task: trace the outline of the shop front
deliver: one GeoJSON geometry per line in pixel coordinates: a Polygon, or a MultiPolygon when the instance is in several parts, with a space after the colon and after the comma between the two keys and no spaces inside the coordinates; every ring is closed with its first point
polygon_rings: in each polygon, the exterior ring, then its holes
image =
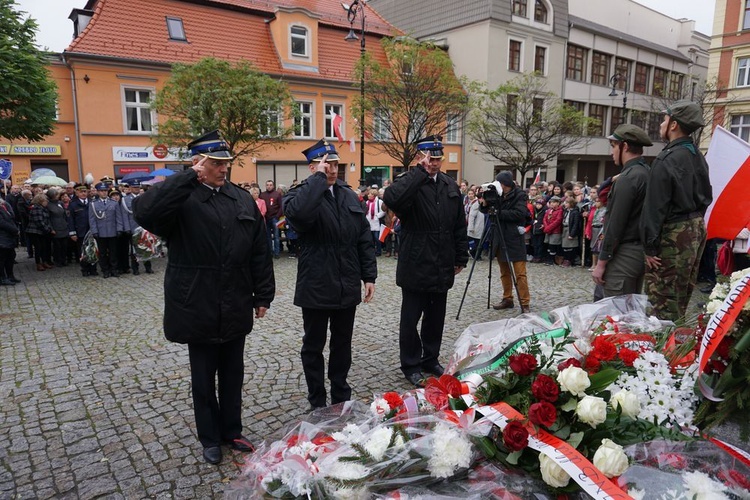
{"type": "Polygon", "coordinates": [[[62,146],[55,144],[26,144],[22,145],[0,144],[0,157],[11,161],[13,165],[12,175],[11,179],[13,184],[22,184],[30,178],[33,170],[44,168],[54,171],[56,176],[68,181],[70,179],[67,159],[62,158],[62,146]]]}

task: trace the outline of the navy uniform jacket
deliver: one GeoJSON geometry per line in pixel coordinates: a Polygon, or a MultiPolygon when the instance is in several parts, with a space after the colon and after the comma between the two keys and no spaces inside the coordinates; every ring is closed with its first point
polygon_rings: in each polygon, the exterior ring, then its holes
{"type": "Polygon", "coordinates": [[[89,202],[89,223],[91,232],[94,236],[103,238],[116,237],[118,233],[126,230],[123,220],[123,211],[120,204],[111,199],[98,199],[89,202]]]}
{"type": "Polygon", "coordinates": [[[79,238],[83,238],[89,230],[89,207],[82,200],[75,196],[70,202],[69,207],[70,216],[68,220],[69,235],[75,235],[79,238]]]}

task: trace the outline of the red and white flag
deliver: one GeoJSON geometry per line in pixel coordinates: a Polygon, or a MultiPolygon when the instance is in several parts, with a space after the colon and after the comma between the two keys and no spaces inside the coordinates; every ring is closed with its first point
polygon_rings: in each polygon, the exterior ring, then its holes
{"type": "Polygon", "coordinates": [[[332,110],[329,111],[332,119],[332,126],[334,133],[338,139],[340,143],[344,142],[344,138],[341,129],[341,127],[343,120],[342,116],[337,114],[332,110]]]}
{"type": "Polygon", "coordinates": [[[353,137],[351,137],[348,142],[349,142],[349,148],[350,152],[354,153],[356,149],[355,144],[355,138],[353,137]]]}
{"type": "Polygon", "coordinates": [[[747,187],[750,182],[750,144],[718,125],[714,130],[706,157],[709,167],[709,174],[713,192],[713,202],[708,208],[705,216],[708,238],[720,238],[728,240],[734,240],[743,228],[750,227],[750,198],[747,194],[747,187]]]}
{"type": "Polygon", "coordinates": [[[539,183],[541,179],[540,177],[541,167],[539,167],[535,178],[532,184],[535,185],[539,183]]]}

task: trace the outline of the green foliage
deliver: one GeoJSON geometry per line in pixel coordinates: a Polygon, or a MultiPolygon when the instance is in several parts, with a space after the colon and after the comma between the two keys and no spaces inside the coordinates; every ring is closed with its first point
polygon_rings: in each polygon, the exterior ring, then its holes
{"type": "Polygon", "coordinates": [[[56,111],[57,88],[46,67],[45,56],[34,44],[37,23],[30,18],[24,20],[24,14],[14,9],[16,5],[14,0],[0,0],[0,136],[10,140],[23,139],[29,141],[38,141],[53,133],[56,111]]]}
{"type": "Polygon", "coordinates": [[[461,81],[455,76],[450,58],[445,52],[433,45],[402,37],[395,39],[383,39],[382,44],[387,57],[387,63],[376,60],[367,52],[354,69],[357,89],[363,76],[365,83],[364,101],[360,94],[353,100],[352,115],[358,118],[364,110],[365,116],[364,125],[366,136],[375,143],[377,148],[403,166],[408,168],[416,155],[415,141],[426,136],[436,134],[444,135],[448,129],[447,116],[458,117],[459,124],[467,110],[468,97],[461,81]]]}
{"type": "Polygon", "coordinates": [[[243,156],[255,154],[264,147],[280,147],[292,134],[293,101],[287,85],[255,70],[249,62],[242,61],[235,64],[213,58],[205,58],[194,64],[174,64],[170,78],[151,105],[163,119],[159,125],[154,141],[176,147],[184,147],[195,137],[210,130],[219,129],[233,154],[237,156],[241,167],[243,156]]]}
{"type": "Polygon", "coordinates": [[[586,145],[591,139],[582,133],[596,122],[546,90],[545,81],[535,73],[523,75],[505,83],[493,90],[483,88],[475,93],[471,101],[471,109],[467,123],[467,131],[487,159],[498,161],[511,170],[517,171],[523,176],[530,171],[544,166],[561,154],[572,149],[586,145]]]}

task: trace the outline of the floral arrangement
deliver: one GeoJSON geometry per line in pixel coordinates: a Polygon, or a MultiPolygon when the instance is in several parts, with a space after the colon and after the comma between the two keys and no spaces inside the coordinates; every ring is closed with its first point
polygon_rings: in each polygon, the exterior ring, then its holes
{"type": "MultiPolygon", "coordinates": [[[[699,339],[705,339],[708,327],[715,326],[711,333],[716,333],[726,324],[730,325],[720,338],[716,334],[713,340],[718,340],[712,353],[705,349],[707,341],[701,342],[697,348],[704,347],[702,357],[700,349],[695,350],[699,357],[699,366],[703,366],[699,381],[702,393],[705,397],[695,415],[695,422],[704,429],[708,429],[723,422],[734,413],[750,406],[750,301],[745,298],[749,292],[750,268],[733,273],[729,279],[720,281],[714,288],[706,305],[706,316],[699,318],[697,333],[699,339]],[[746,301],[740,311],[735,306],[743,293],[746,301]],[[735,316],[734,321],[723,321],[728,316],[735,316]],[[713,325],[707,319],[707,315],[712,315],[713,325]]],[[[744,425],[744,438],[747,439],[748,426],[744,425]]]]}

